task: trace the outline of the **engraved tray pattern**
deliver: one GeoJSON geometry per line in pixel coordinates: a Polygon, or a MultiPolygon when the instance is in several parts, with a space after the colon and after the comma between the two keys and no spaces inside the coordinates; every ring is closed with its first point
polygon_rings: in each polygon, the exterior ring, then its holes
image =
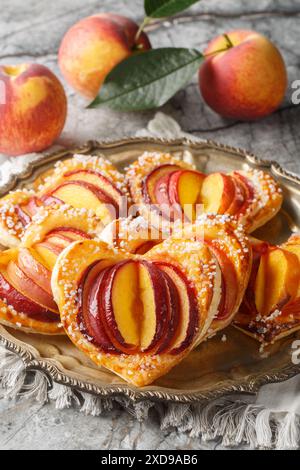
{"type": "MultiPolygon", "coordinates": [[[[0,343],[21,357],[27,370],[38,369],[43,371],[54,381],[104,397],[124,395],[134,401],[143,399],[172,401],[184,403],[217,398],[228,393],[255,393],[263,384],[284,381],[300,372],[299,366],[293,365],[291,361],[291,345],[295,338],[300,338],[300,331],[278,342],[269,348],[263,357],[259,352],[259,346],[257,342],[231,327],[201,345],[168,374],[149,386],[140,389],[127,384],[118,377],[106,370],[97,367],[85,356],[64,336],[47,336],[28,334],[0,325],[0,343]],[[228,341],[220,341],[225,332],[228,341]]],[[[273,243],[281,243],[293,232],[300,230],[300,178],[286,171],[275,162],[263,160],[243,150],[208,141],[195,142],[187,139],[171,140],[152,138],[125,138],[119,141],[107,142],[90,141],[80,148],[59,151],[46,155],[42,155],[39,160],[29,164],[23,174],[11,178],[4,186],[0,187],[0,195],[28,184],[39,174],[52,166],[55,161],[71,157],[75,153],[102,155],[107,156],[120,170],[144,151],[167,151],[181,156],[187,151],[191,153],[195,164],[201,171],[227,171],[249,167],[260,168],[268,171],[281,183],[284,193],[284,202],[282,210],[273,220],[255,232],[255,236],[273,243]]]]}

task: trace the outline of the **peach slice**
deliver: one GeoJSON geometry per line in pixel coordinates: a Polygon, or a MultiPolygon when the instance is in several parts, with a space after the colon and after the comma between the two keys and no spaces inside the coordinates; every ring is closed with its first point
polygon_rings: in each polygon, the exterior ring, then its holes
{"type": "Polygon", "coordinates": [[[266,286],[267,278],[268,252],[261,256],[260,257],[258,267],[254,284],[254,292],[255,306],[258,313],[263,313],[264,309],[265,296],[266,286]]]}
{"type": "Polygon", "coordinates": [[[157,182],[164,176],[172,173],[181,168],[177,165],[171,164],[166,164],[158,167],[151,171],[146,177],[143,183],[143,196],[147,204],[154,204],[158,203],[156,191],[157,193],[158,189],[157,182]]]}
{"type": "Polygon", "coordinates": [[[31,219],[30,215],[26,212],[25,207],[25,206],[20,205],[16,205],[15,207],[15,211],[23,227],[25,227],[30,224],[31,220],[31,219]]]}
{"type": "Polygon", "coordinates": [[[53,322],[57,322],[59,318],[57,314],[51,311],[40,305],[17,290],[15,288],[10,280],[9,276],[7,272],[3,273],[0,273],[0,298],[5,299],[8,305],[12,307],[18,312],[26,312],[26,315],[35,319],[35,320],[52,323],[53,322]]]}
{"type": "Polygon", "coordinates": [[[196,215],[195,204],[199,202],[201,187],[206,175],[199,172],[187,170],[178,170],[170,175],[168,186],[169,197],[171,204],[179,204],[188,218],[190,220],[194,220],[196,215]]]}
{"type": "Polygon", "coordinates": [[[235,179],[239,182],[242,187],[244,191],[244,204],[240,207],[239,212],[239,214],[244,214],[249,206],[253,203],[255,196],[255,190],[252,184],[249,180],[249,179],[240,173],[236,171],[232,175],[234,179],[235,179]]]}
{"type": "MultiPolygon", "coordinates": [[[[84,239],[90,239],[91,237],[86,233],[79,230],[74,230],[65,228],[63,229],[56,229],[50,232],[45,238],[43,242],[50,246],[50,247],[54,246],[54,252],[58,254],[72,242],[84,239]]],[[[51,249],[53,252],[52,248],[51,249]]]]}
{"type": "Polygon", "coordinates": [[[152,264],[144,261],[144,262],[139,263],[139,296],[142,307],[142,316],[140,322],[140,349],[145,352],[153,351],[161,341],[162,338],[170,319],[168,315],[168,306],[166,302],[167,287],[165,279],[159,268],[152,264]]]}
{"type": "Polygon", "coordinates": [[[126,262],[117,265],[112,269],[106,287],[105,298],[104,302],[105,306],[105,315],[107,324],[119,343],[129,349],[139,347],[139,319],[141,308],[138,301],[138,265],[134,262],[126,262]]]}
{"type": "Polygon", "coordinates": [[[220,266],[222,275],[222,295],[219,306],[218,311],[217,319],[222,320],[226,319],[233,311],[236,303],[236,299],[238,294],[238,288],[237,277],[235,269],[232,263],[224,251],[218,248],[208,241],[205,242],[209,245],[209,247],[215,256],[220,266]]]}
{"type": "Polygon", "coordinates": [[[176,286],[172,279],[167,275],[167,273],[161,270],[166,282],[167,288],[167,294],[166,301],[168,309],[167,319],[165,327],[165,331],[163,332],[162,339],[159,344],[158,348],[155,350],[155,354],[167,353],[170,349],[171,346],[174,341],[174,338],[177,338],[179,329],[181,311],[180,313],[180,300],[178,291],[176,286]]]}
{"type": "Polygon", "coordinates": [[[192,343],[199,322],[198,313],[198,309],[196,304],[194,292],[184,276],[176,267],[171,264],[165,263],[158,263],[159,267],[168,275],[175,285],[179,296],[180,308],[180,314],[179,325],[175,336],[169,347],[168,353],[179,354],[192,343]]]}
{"type": "Polygon", "coordinates": [[[57,258],[61,252],[62,252],[63,248],[51,243],[45,241],[35,244],[33,247],[34,249],[45,263],[48,268],[48,269],[52,271],[56,262],[57,258]]]}
{"type": "Polygon", "coordinates": [[[48,310],[51,310],[58,313],[57,307],[53,299],[52,294],[48,293],[40,287],[21,270],[17,263],[10,261],[7,266],[6,271],[14,287],[20,292],[35,301],[35,302],[48,310]]]}
{"type": "Polygon", "coordinates": [[[204,205],[205,212],[210,213],[222,214],[226,212],[230,206],[233,200],[235,193],[235,187],[232,179],[227,175],[220,173],[212,173],[205,178],[202,185],[201,192],[201,200],[204,205]]]}
{"type": "Polygon", "coordinates": [[[58,198],[51,195],[43,195],[41,198],[42,203],[46,206],[54,205],[57,206],[64,204],[64,201],[58,198]]]}
{"type": "Polygon", "coordinates": [[[255,284],[255,299],[258,311],[263,315],[267,315],[277,308],[281,308],[286,303],[296,297],[298,289],[300,274],[300,264],[296,255],[280,248],[276,248],[263,255],[262,255],[257,277],[257,281],[255,284]],[[260,280],[263,285],[258,284],[260,280]],[[260,294],[262,290],[264,295],[260,294]]]}
{"type": "Polygon", "coordinates": [[[51,277],[51,272],[36,258],[38,257],[34,250],[26,248],[20,248],[18,252],[18,256],[17,261],[20,269],[40,287],[50,295],[52,296],[51,283],[50,285],[51,277]]]}
{"type": "Polygon", "coordinates": [[[57,248],[61,248],[61,250],[65,248],[71,243],[72,243],[72,240],[67,238],[62,235],[50,235],[45,238],[45,242],[48,243],[55,245],[57,248]]]}
{"type": "Polygon", "coordinates": [[[246,199],[246,191],[244,186],[239,179],[229,175],[229,176],[232,180],[235,188],[235,192],[232,203],[230,205],[227,211],[229,215],[235,215],[239,213],[242,209],[245,203],[246,199]]]}
{"type": "Polygon", "coordinates": [[[97,188],[93,185],[89,183],[81,181],[72,181],[63,183],[51,192],[50,197],[54,197],[73,207],[93,210],[103,221],[104,225],[110,222],[115,218],[117,218],[118,211],[114,201],[103,191],[97,188]]]}
{"type": "Polygon", "coordinates": [[[160,214],[167,219],[173,220],[179,216],[181,216],[181,208],[171,207],[171,202],[169,196],[168,190],[170,177],[174,172],[168,172],[162,176],[158,179],[155,185],[154,192],[153,194],[158,205],[157,209],[160,214]]]}
{"type": "Polygon", "coordinates": [[[159,204],[163,204],[170,205],[171,203],[169,196],[168,189],[170,177],[173,173],[174,172],[168,172],[159,178],[156,183],[154,189],[154,193],[156,201],[159,204]]]}
{"type": "Polygon", "coordinates": [[[49,237],[51,235],[55,235],[63,237],[70,242],[79,240],[84,239],[89,239],[92,237],[91,236],[82,230],[76,229],[72,227],[60,227],[50,231],[47,236],[49,237]]]}
{"type": "Polygon", "coordinates": [[[250,321],[258,316],[258,311],[256,303],[256,296],[257,298],[257,302],[261,307],[263,303],[263,299],[265,288],[266,262],[268,251],[272,248],[269,243],[258,240],[254,238],[251,238],[251,242],[253,257],[251,272],[248,284],[238,315],[238,324],[249,325],[250,321]],[[261,270],[258,280],[258,272],[260,268],[261,270]],[[257,293],[255,287],[257,283],[257,293]]]}
{"type": "Polygon", "coordinates": [[[91,339],[105,351],[109,353],[119,353],[120,351],[115,348],[107,335],[99,310],[99,294],[101,285],[110,268],[107,265],[101,261],[100,261],[90,267],[85,274],[81,283],[80,284],[81,289],[80,306],[80,317],[82,317],[84,333],[88,334],[91,339]]]}
{"type": "MultiPolygon", "coordinates": [[[[283,245],[283,247],[285,250],[290,252],[297,256],[300,264],[300,238],[298,235],[294,235],[288,240],[287,244],[283,245]]],[[[299,284],[298,288],[297,297],[299,297],[300,299],[300,278],[299,280],[299,284]]]]}
{"type": "Polygon", "coordinates": [[[93,185],[99,189],[102,190],[114,200],[117,206],[122,207],[122,201],[123,195],[121,191],[107,178],[98,171],[87,169],[81,169],[79,170],[75,170],[64,173],[64,180],[70,180],[83,181],[89,183],[93,185]]]}

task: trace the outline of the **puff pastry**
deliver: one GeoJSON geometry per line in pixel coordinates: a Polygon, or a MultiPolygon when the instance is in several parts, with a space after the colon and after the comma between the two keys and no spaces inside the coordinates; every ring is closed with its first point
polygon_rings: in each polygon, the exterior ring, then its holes
{"type": "Polygon", "coordinates": [[[67,246],[77,240],[94,237],[103,229],[100,220],[85,210],[71,208],[65,205],[42,210],[34,216],[33,221],[24,233],[22,242],[18,247],[4,251],[0,253],[0,322],[8,326],[21,329],[27,332],[45,334],[64,334],[60,320],[58,308],[53,298],[50,281],[52,269],[60,252],[67,246]]]}

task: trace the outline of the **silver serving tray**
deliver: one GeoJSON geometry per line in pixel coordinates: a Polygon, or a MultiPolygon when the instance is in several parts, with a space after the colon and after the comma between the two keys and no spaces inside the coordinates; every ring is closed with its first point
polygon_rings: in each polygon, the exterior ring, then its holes
{"type": "MultiPolygon", "coordinates": [[[[295,339],[300,338],[300,331],[272,345],[262,356],[257,342],[231,327],[201,345],[168,374],[149,386],[139,389],[126,383],[105,369],[98,368],[64,336],[46,336],[29,334],[0,325],[0,342],[21,357],[27,370],[38,369],[43,371],[54,381],[101,396],[125,395],[133,400],[149,399],[174,401],[183,403],[215,398],[234,392],[254,393],[264,384],[283,381],[300,372],[299,366],[293,365],[291,344],[295,339]],[[221,341],[222,335],[226,334],[227,341],[221,341]]],[[[291,233],[300,230],[300,178],[286,171],[275,162],[263,160],[248,152],[209,141],[169,140],[150,138],[126,138],[120,141],[108,142],[89,142],[80,148],[60,151],[47,155],[42,155],[39,160],[29,164],[26,170],[20,175],[11,178],[7,184],[0,188],[0,195],[5,195],[8,191],[28,185],[41,173],[50,168],[57,160],[69,158],[76,153],[102,155],[106,156],[121,170],[140,155],[144,151],[165,151],[182,156],[189,151],[198,169],[205,172],[218,171],[228,171],[236,169],[259,168],[270,172],[280,183],[284,192],[284,205],[278,215],[262,228],[256,231],[254,235],[272,243],[282,243],[291,233]]]]}

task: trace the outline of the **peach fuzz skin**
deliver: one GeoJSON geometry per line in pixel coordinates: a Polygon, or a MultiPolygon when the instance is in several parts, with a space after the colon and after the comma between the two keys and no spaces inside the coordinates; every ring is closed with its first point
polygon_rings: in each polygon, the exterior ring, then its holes
{"type": "Polygon", "coordinates": [[[135,51],[144,51],[152,48],[146,33],[142,33],[136,43],[135,37],[139,27],[131,20],[125,17],[110,13],[91,16],[83,19],[71,27],[65,35],[60,46],[58,59],[61,70],[67,82],[77,91],[88,99],[93,99],[97,94],[105,78],[112,69],[120,62],[128,57],[135,51]]]}
{"type": "Polygon", "coordinates": [[[242,120],[255,120],[268,115],[278,108],[284,97],[287,86],[287,76],[285,64],[279,51],[267,38],[253,31],[238,30],[226,33],[234,45],[226,51],[214,54],[212,53],[225,49],[227,44],[224,36],[220,36],[211,41],[205,52],[206,58],[199,72],[199,84],[202,95],[207,104],[216,112],[224,117],[242,120]]]}
{"type": "Polygon", "coordinates": [[[36,64],[23,64],[14,66],[0,66],[0,82],[4,83],[5,95],[4,105],[0,103],[0,152],[13,156],[33,152],[42,151],[51,145],[60,134],[64,126],[67,112],[67,99],[63,88],[60,82],[56,77],[47,67],[36,64]]]}

